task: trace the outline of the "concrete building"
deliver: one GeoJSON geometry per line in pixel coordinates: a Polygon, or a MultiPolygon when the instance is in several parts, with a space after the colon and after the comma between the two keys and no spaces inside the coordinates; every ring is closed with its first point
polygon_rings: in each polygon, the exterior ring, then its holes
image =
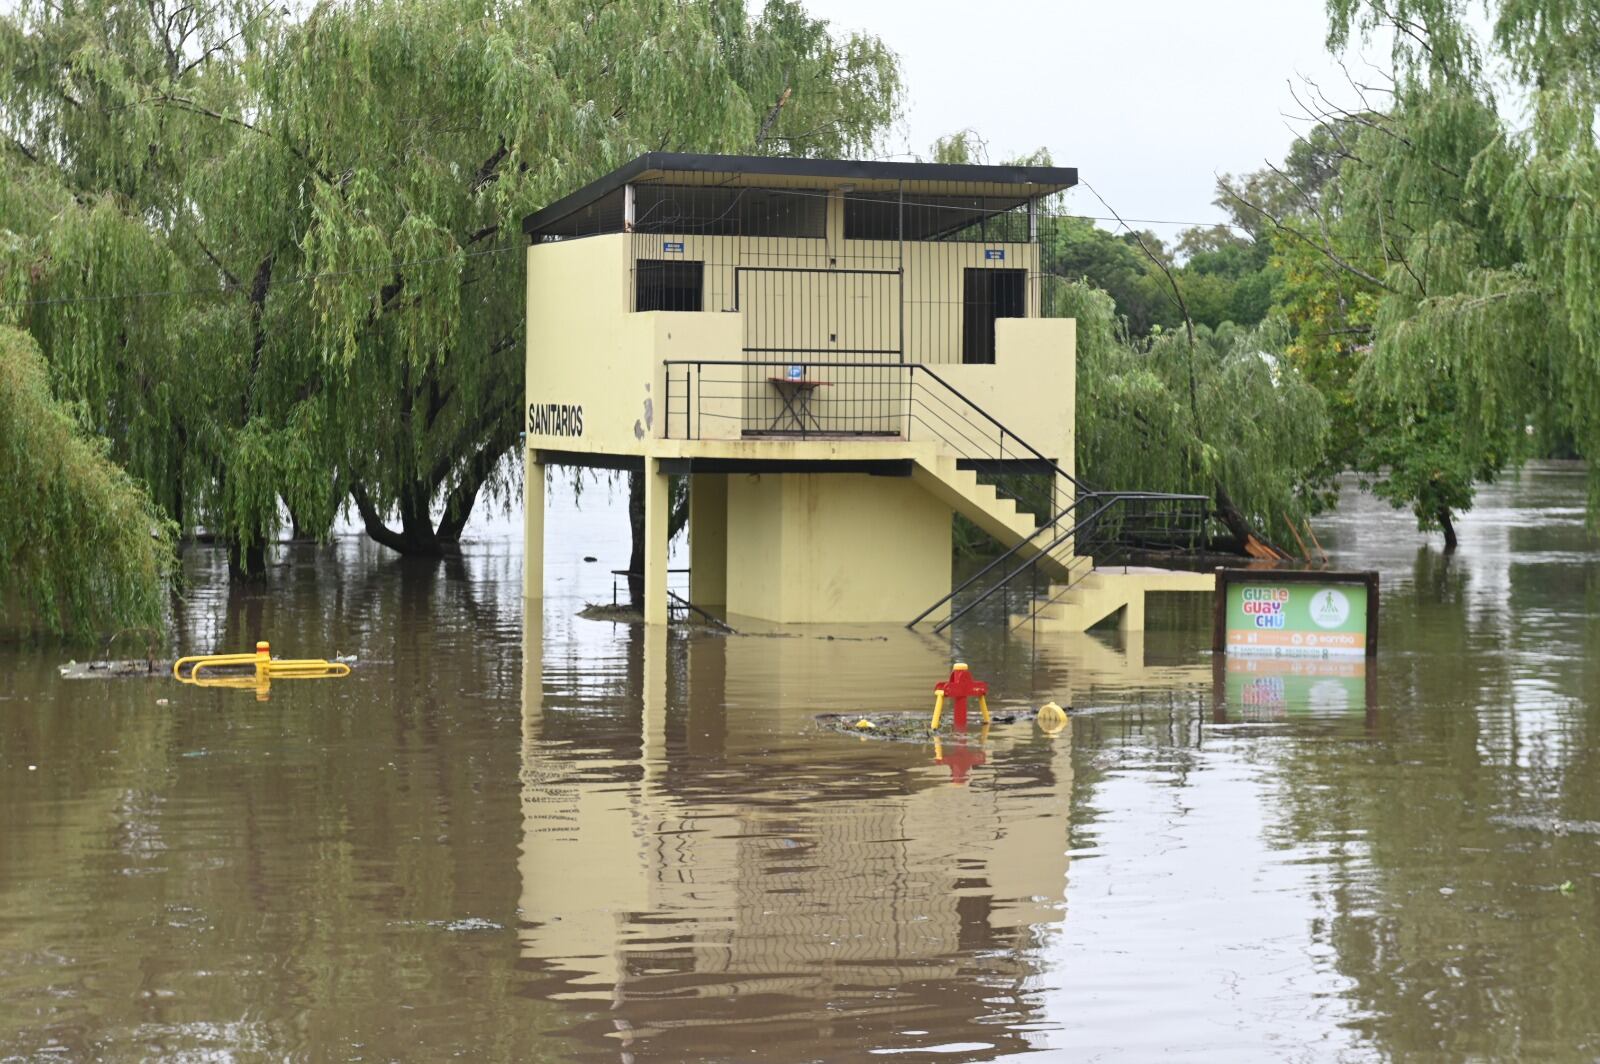
{"type": "Polygon", "coordinates": [[[667,549],[673,475],[688,477],[690,599],[698,606],[779,622],[939,622],[950,614],[953,515],[961,514],[1009,549],[997,577],[1026,566],[1048,592],[1024,608],[1041,627],[1082,629],[1118,613],[1125,627],[1140,628],[1147,590],[1210,590],[1210,576],[1096,567],[1085,531],[1124,533],[1140,520],[1174,528],[1172,498],[1086,492],[1074,476],[1075,322],[1049,314],[1051,276],[1041,266],[1040,226],[1046,202],[1077,181],[1072,168],[858,162],[655,153],[639,159],[527,217],[527,597],[543,597],[543,464],[577,464],[638,471],[645,483],[645,620],[668,619],[667,549]]]}

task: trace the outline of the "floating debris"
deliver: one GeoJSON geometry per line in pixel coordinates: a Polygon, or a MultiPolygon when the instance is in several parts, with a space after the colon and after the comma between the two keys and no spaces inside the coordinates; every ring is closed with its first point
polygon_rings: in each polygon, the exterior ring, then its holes
{"type": "MultiPolygon", "coordinates": [[[[928,714],[918,711],[884,711],[886,712],[823,713],[815,718],[819,726],[830,731],[866,738],[906,742],[931,743],[937,734],[948,737],[955,734],[953,722],[947,718],[937,733],[930,729],[928,714]]],[[[996,726],[1032,722],[1040,718],[1040,711],[1029,708],[992,710],[992,724],[996,726]]],[[[975,723],[968,734],[977,737],[982,726],[975,723]]]]}
{"type": "Polygon", "coordinates": [[[435,926],[441,926],[444,930],[454,932],[470,932],[501,931],[505,929],[503,925],[487,919],[475,917],[469,917],[435,924],[435,926]]]}
{"type": "Polygon", "coordinates": [[[1554,817],[1525,815],[1501,815],[1491,817],[1489,821],[1500,826],[1532,830],[1555,835],[1581,834],[1600,835],[1600,821],[1566,820],[1554,817]]]}
{"type": "Polygon", "coordinates": [[[131,659],[127,660],[109,660],[82,662],[71,661],[57,668],[62,679],[164,678],[170,673],[172,661],[156,659],[131,659]]]}

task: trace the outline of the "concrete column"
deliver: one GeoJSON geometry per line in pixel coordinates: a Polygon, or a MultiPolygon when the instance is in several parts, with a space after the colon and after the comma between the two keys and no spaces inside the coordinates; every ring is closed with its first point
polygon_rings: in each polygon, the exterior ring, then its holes
{"type": "Polygon", "coordinates": [[[1120,612],[1118,623],[1119,628],[1123,633],[1143,632],[1145,628],[1145,591],[1141,589],[1135,589],[1129,592],[1129,598],[1127,603],[1120,612]]]}
{"type": "Polygon", "coordinates": [[[727,602],[727,565],[728,483],[726,474],[694,474],[690,482],[690,517],[689,530],[690,562],[690,600],[697,606],[725,606],[727,602]]]}
{"type": "Polygon", "coordinates": [[[524,600],[535,604],[527,606],[528,611],[542,608],[544,573],[545,465],[537,460],[538,452],[530,447],[525,465],[525,534],[524,557],[524,600]]]}
{"type": "Polygon", "coordinates": [[[644,460],[645,505],[644,616],[646,624],[666,624],[668,619],[667,603],[668,533],[670,506],[670,477],[661,470],[658,460],[647,456],[644,460]]]}

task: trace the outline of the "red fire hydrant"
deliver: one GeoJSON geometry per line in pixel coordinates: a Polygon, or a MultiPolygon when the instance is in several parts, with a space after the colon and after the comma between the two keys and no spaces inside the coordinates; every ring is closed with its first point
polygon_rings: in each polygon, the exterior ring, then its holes
{"type": "Polygon", "coordinates": [[[954,709],[953,720],[954,728],[963,733],[967,726],[967,700],[973,697],[978,698],[983,720],[987,725],[991,718],[986,704],[987,684],[973,679],[969,667],[964,663],[954,663],[949,679],[935,684],[936,698],[930,729],[937,731],[941,722],[944,699],[948,696],[952,701],[954,709]]]}

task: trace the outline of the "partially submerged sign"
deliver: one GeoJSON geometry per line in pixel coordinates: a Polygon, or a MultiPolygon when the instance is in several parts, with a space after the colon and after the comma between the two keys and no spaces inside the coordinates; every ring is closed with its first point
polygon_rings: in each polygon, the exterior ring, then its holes
{"type": "Polygon", "coordinates": [[[1214,651],[1231,655],[1333,659],[1370,657],[1376,653],[1378,632],[1378,573],[1218,569],[1214,623],[1214,651]]]}

